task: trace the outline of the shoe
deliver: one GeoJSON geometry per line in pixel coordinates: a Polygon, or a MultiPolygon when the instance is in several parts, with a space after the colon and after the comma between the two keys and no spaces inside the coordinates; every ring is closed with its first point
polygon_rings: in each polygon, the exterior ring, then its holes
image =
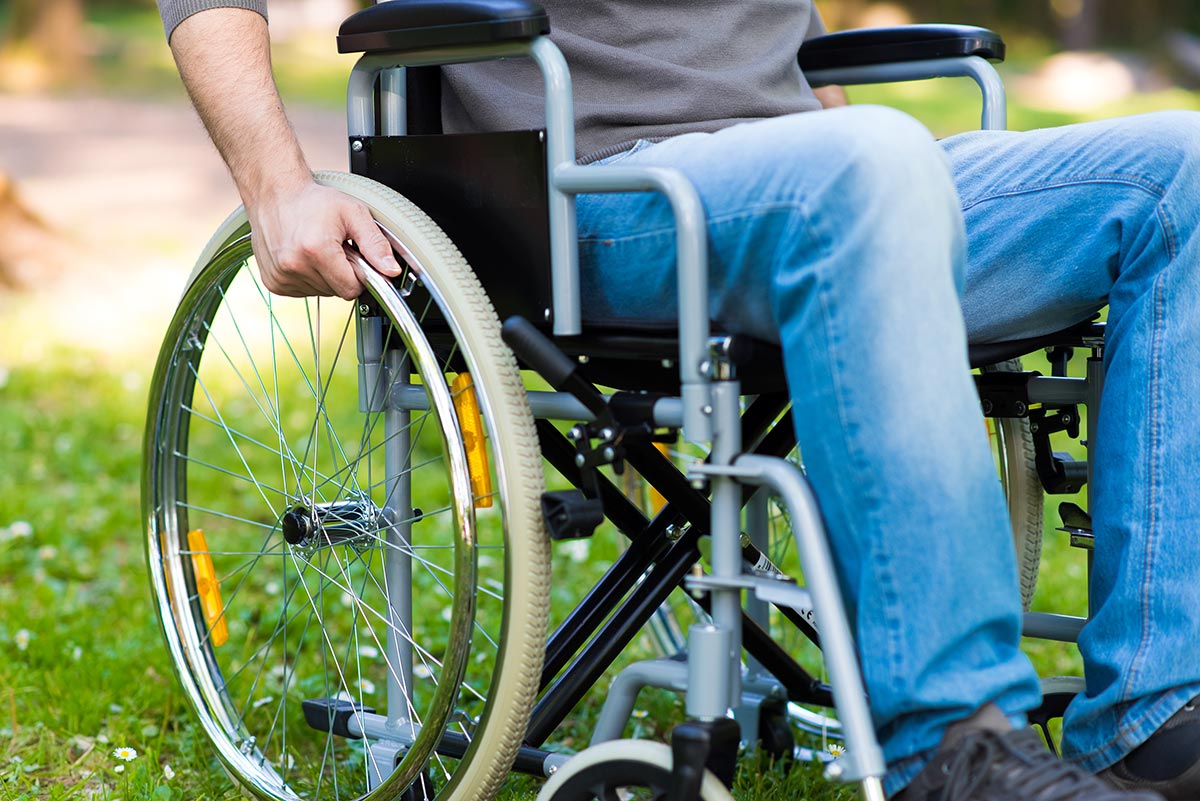
{"type": "Polygon", "coordinates": [[[1139,790],[1131,791],[1118,789],[1079,767],[1062,761],[1048,751],[1039,735],[1032,728],[1014,729],[1004,714],[990,703],[970,717],[951,726],[930,761],[907,787],[893,797],[893,801],[1163,801],[1157,793],[1139,790]]]}
{"type": "Polygon", "coordinates": [[[1128,789],[1150,789],[1173,801],[1193,801],[1200,798],[1200,696],[1190,702],[1169,719],[1140,746],[1114,765],[1097,774],[1116,787],[1128,789]]]}

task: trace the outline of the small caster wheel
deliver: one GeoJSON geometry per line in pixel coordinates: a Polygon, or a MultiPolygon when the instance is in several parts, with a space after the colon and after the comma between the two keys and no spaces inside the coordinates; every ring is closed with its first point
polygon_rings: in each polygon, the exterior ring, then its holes
{"type": "Polygon", "coordinates": [[[758,736],[761,750],[772,759],[776,761],[792,757],[795,749],[795,739],[788,713],[786,703],[762,705],[758,725],[758,736]]]}
{"type": "MultiPolygon", "coordinates": [[[[638,740],[614,740],[590,747],[570,759],[548,780],[537,797],[537,801],[610,801],[614,799],[661,799],[666,797],[672,785],[672,756],[670,747],[661,743],[638,740]]],[[[706,771],[702,781],[698,801],[733,801],[729,790],[710,772],[706,771]]]]}

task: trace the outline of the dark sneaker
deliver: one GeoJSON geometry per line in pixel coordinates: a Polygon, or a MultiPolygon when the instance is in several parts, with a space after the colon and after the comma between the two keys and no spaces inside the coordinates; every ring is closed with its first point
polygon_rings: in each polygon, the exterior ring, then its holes
{"type": "Polygon", "coordinates": [[[1013,729],[1007,718],[996,706],[988,704],[971,717],[950,727],[931,760],[906,788],[896,795],[892,801],[1161,801],[1161,797],[1153,792],[1119,790],[1079,767],[1063,762],[1047,750],[1039,735],[1032,728],[1013,729]]]}
{"type": "Polygon", "coordinates": [[[1200,798],[1200,697],[1193,700],[1168,720],[1140,746],[1123,759],[1098,775],[1117,787],[1129,789],[1152,789],[1171,801],[1194,801],[1200,798]]]}

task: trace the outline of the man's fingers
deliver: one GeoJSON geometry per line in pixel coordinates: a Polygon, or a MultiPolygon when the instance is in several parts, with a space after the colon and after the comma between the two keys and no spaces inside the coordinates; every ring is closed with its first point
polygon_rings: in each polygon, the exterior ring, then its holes
{"type": "Polygon", "coordinates": [[[359,251],[370,265],[383,274],[390,276],[400,275],[402,269],[393,252],[389,242],[379,229],[369,212],[364,206],[358,205],[349,216],[347,228],[359,251]]]}

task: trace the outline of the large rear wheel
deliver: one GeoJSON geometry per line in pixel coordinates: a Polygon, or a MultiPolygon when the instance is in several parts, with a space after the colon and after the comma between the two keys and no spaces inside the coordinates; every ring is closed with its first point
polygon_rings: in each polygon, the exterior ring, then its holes
{"type": "Polygon", "coordinates": [[[458,251],[423,213],[393,191],[355,175],[324,174],[319,179],[367,203],[408,269],[393,282],[367,270],[366,290],[357,302],[273,297],[259,282],[244,214],[231,216],[206,249],[165,338],[151,391],[144,471],[144,507],[152,588],[174,665],[200,724],[229,773],[254,797],[276,799],[394,798],[411,786],[445,799],[485,799],[500,787],[523,736],[543,656],[549,574],[548,551],[539,506],[543,473],[531,416],[515,361],[501,341],[495,312],[458,251]]]}

